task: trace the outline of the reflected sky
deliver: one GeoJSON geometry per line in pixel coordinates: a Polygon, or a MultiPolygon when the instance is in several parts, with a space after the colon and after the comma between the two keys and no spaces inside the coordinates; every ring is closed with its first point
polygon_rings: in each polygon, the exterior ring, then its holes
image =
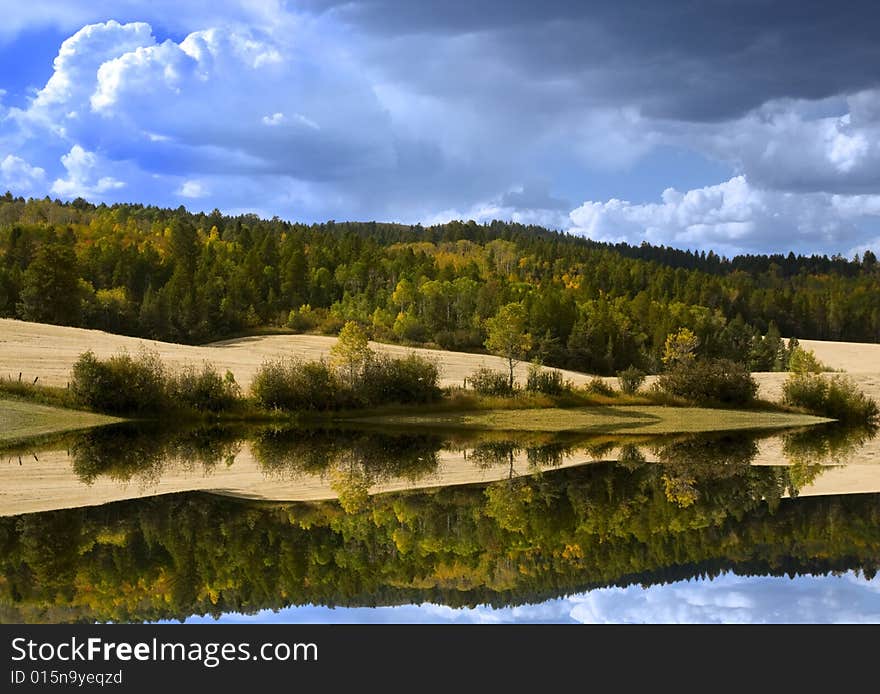
{"type": "MultiPolygon", "coordinates": [[[[880,576],[867,580],[851,571],[839,576],[744,577],[729,573],[712,580],[696,579],[649,587],[604,588],[532,605],[496,609],[484,607],[458,609],[432,604],[369,608],[333,608],[314,606],[291,607],[278,612],[264,611],[251,615],[228,614],[218,619],[220,623],[544,623],[823,623],[880,623],[880,576]]],[[[193,617],[187,623],[214,623],[211,617],[193,617]]]]}

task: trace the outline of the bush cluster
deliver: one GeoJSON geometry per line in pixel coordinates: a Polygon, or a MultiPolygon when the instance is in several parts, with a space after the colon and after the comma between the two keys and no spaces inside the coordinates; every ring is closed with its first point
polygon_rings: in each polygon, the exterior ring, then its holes
{"type": "Polygon", "coordinates": [[[758,385],[745,366],[727,359],[697,359],[689,363],[679,364],[659,376],[655,387],[661,392],[702,404],[744,405],[753,401],[757,393],[758,385]]]}
{"type": "Polygon", "coordinates": [[[207,362],[199,370],[189,365],[178,373],[168,372],[156,353],[143,351],[134,357],[127,353],[121,353],[104,360],[99,359],[90,350],[80,356],[73,366],[70,384],[71,395],[76,405],[97,411],[121,415],[154,415],[167,412],[188,411],[215,413],[233,408],[240,399],[239,389],[230,372],[224,378],[207,362]]]}
{"type": "Polygon", "coordinates": [[[837,376],[827,379],[816,374],[798,373],[789,376],[783,385],[783,403],[805,409],[815,414],[832,418],[848,424],[863,423],[870,424],[877,420],[879,412],[877,403],[860,391],[854,381],[847,377],[837,376]]]}
{"type": "Polygon", "coordinates": [[[306,361],[295,359],[281,359],[263,363],[255,375],[251,387],[251,391],[258,404],[269,409],[299,410],[323,410],[336,409],[342,406],[339,398],[343,385],[335,370],[325,361],[306,361]]]}
{"type": "Polygon", "coordinates": [[[467,383],[473,388],[476,393],[486,396],[508,396],[514,394],[515,388],[510,386],[508,374],[488,368],[484,367],[478,369],[467,378],[467,383]]]}
{"type": "Polygon", "coordinates": [[[214,413],[231,410],[240,402],[241,393],[232,373],[228,370],[223,377],[209,363],[204,363],[200,369],[188,365],[168,379],[168,391],[171,402],[174,407],[214,413]]]}
{"type": "Polygon", "coordinates": [[[343,379],[332,365],[324,361],[308,361],[289,359],[266,362],[260,367],[252,383],[251,390],[257,404],[265,408],[295,411],[322,411],[373,406],[387,404],[408,404],[428,402],[440,396],[438,367],[429,360],[413,354],[397,359],[374,354],[352,379],[343,379]]]}
{"type": "Polygon", "coordinates": [[[618,373],[618,380],[621,391],[626,394],[632,395],[636,393],[645,381],[646,375],[643,371],[631,365],[630,367],[618,373]]]}
{"type": "Polygon", "coordinates": [[[98,359],[93,352],[89,351],[80,356],[73,366],[70,384],[70,390],[77,404],[94,410],[115,414],[131,414],[156,413],[162,411],[168,405],[167,388],[167,375],[163,365],[155,353],[143,352],[134,358],[127,353],[121,353],[104,360],[98,359]]]}
{"type": "Polygon", "coordinates": [[[600,377],[594,377],[586,384],[585,389],[590,393],[595,395],[612,396],[614,392],[613,388],[603,379],[600,377]]]}
{"type": "Polygon", "coordinates": [[[442,330],[435,333],[434,340],[443,349],[455,351],[462,351],[481,346],[484,340],[483,336],[480,330],[473,328],[468,329],[442,330]]]}
{"type": "Polygon", "coordinates": [[[549,395],[561,395],[571,391],[572,385],[570,381],[566,381],[560,371],[551,369],[549,370],[542,369],[540,365],[536,364],[532,364],[529,368],[527,377],[526,388],[527,391],[541,393],[549,395]]]}
{"type": "Polygon", "coordinates": [[[439,386],[440,373],[437,365],[432,361],[414,354],[401,358],[392,358],[382,355],[374,357],[366,363],[359,392],[353,393],[355,399],[365,406],[388,403],[399,403],[403,404],[428,402],[438,399],[441,394],[439,386]]]}

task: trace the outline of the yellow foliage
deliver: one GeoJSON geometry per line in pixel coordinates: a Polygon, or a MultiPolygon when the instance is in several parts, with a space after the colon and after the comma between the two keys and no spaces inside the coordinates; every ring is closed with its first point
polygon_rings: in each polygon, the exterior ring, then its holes
{"type": "Polygon", "coordinates": [[[562,557],[566,559],[582,559],[584,556],[583,548],[578,544],[566,544],[564,549],[562,553],[562,557]]]}

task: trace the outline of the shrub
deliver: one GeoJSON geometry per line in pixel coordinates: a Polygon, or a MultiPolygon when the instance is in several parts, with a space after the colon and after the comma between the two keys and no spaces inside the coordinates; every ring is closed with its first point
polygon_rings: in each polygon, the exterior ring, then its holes
{"type": "Polygon", "coordinates": [[[508,374],[488,368],[482,367],[468,377],[467,381],[477,394],[488,396],[504,396],[511,395],[515,389],[510,387],[508,374]]]}
{"type": "Polygon", "coordinates": [[[698,403],[715,403],[727,405],[742,405],[753,401],[756,395],[758,386],[745,366],[727,359],[697,359],[690,363],[680,363],[667,372],[659,376],[656,385],[659,391],[698,403]]]}
{"type": "Polygon", "coordinates": [[[126,353],[115,355],[104,361],[100,360],[89,350],[80,356],[73,367],[70,387],[72,395],[76,403],[87,408],[114,414],[159,413],[169,405],[165,370],[156,353],[143,351],[135,359],[126,353]]]}
{"type": "Polygon", "coordinates": [[[476,329],[458,329],[454,330],[442,330],[435,333],[433,340],[444,349],[458,351],[480,347],[484,339],[480,331],[476,329]]]}
{"type": "Polygon", "coordinates": [[[421,321],[412,314],[401,312],[395,319],[392,330],[397,338],[404,341],[413,342],[424,342],[427,337],[427,330],[421,321]]]}
{"type": "Polygon", "coordinates": [[[289,312],[287,322],[287,327],[297,332],[306,332],[315,329],[320,318],[315,311],[313,311],[310,305],[306,304],[297,309],[293,309],[289,312]]]}
{"type": "Polygon", "coordinates": [[[631,366],[626,369],[619,372],[617,376],[620,389],[623,393],[631,395],[636,393],[645,381],[646,376],[644,372],[633,366],[631,366]]]}
{"type": "Polygon", "coordinates": [[[394,359],[384,356],[379,356],[370,360],[365,367],[362,380],[357,385],[354,395],[356,399],[363,401],[365,405],[391,403],[423,403],[437,399],[440,395],[439,380],[440,374],[437,366],[433,361],[410,353],[407,357],[394,359]]]}
{"type": "Polygon", "coordinates": [[[854,381],[847,377],[837,376],[827,379],[815,374],[800,373],[790,375],[783,385],[783,403],[805,409],[815,414],[830,417],[846,423],[871,423],[876,421],[880,412],[875,401],[860,391],[854,381]]]}
{"type": "Polygon", "coordinates": [[[346,392],[334,369],[323,361],[282,360],[264,362],[255,375],[251,388],[252,394],[259,405],[271,409],[302,410],[324,410],[333,409],[343,404],[346,392]]]}
{"type": "Polygon", "coordinates": [[[320,333],[326,335],[336,335],[345,326],[345,321],[341,318],[333,314],[329,314],[317,323],[317,328],[320,333]]]}
{"type": "Polygon", "coordinates": [[[351,379],[341,377],[339,372],[325,361],[282,360],[266,362],[259,369],[254,379],[251,390],[256,401],[262,407],[295,411],[340,409],[350,407],[363,407],[392,403],[408,404],[428,402],[440,396],[439,369],[435,363],[412,353],[405,358],[395,359],[382,355],[373,355],[366,359],[360,371],[351,379]]]}
{"type": "Polygon", "coordinates": [[[557,370],[543,370],[539,364],[531,364],[528,371],[526,386],[526,390],[532,392],[537,392],[549,395],[560,395],[570,391],[572,387],[571,382],[564,379],[562,373],[557,370]]]}
{"type": "Polygon", "coordinates": [[[213,366],[205,362],[199,371],[190,364],[169,379],[169,394],[174,405],[201,412],[218,412],[232,408],[238,403],[240,396],[240,389],[231,372],[227,371],[225,377],[220,375],[213,366]]]}
{"type": "Polygon", "coordinates": [[[614,390],[605,380],[600,377],[594,377],[585,386],[587,392],[598,395],[611,396],[614,394],[614,390]]]}

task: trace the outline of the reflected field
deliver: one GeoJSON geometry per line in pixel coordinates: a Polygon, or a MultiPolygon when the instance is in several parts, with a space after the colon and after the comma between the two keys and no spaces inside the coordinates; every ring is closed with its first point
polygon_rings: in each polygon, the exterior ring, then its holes
{"type": "Polygon", "coordinates": [[[203,491],[254,499],[280,501],[318,500],[433,487],[481,483],[538,472],[545,469],[590,464],[600,461],[647,462],[669,465],[684,462],[711,470],[737,464],[789,466],[799,494],[855,493],[880,491],[879,443],[872,430],[829,425],[782,431],[734,432],[693,435],[625,435],[492,431],[417,429],[407,427],[376,429],[319,429],[231,426],[208,426],[174,429],[164,426],[123,424],[66,435],[53,442],[0,452],[0,516],[86,506],[168,493],[203,491]]]}

